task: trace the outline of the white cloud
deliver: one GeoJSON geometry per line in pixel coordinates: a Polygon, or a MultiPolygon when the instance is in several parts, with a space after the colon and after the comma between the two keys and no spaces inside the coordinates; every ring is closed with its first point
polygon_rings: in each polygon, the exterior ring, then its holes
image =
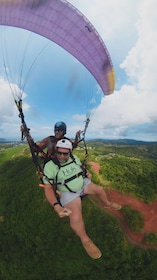
{"type": "Polygon", "coordinates": [[[157,90],[157,85],[156,72],[157,68],[156,64],[157,56],[156,48],[157,42],[157,22],[156,18],[157,14],[156,12],[155,5],[156,5],[155,0],[152,0],[148,3],[147,1],[143,1],[139,7],[139,19],[137,23],[138,39],[135,46],[131,49],[128,55],[124,61],[121,66],[127,73],[132,83],[136,82],[135,83],[139,91],[153,92],[157,90]]]}
{"type": "Polygon", "coordinates": [[[5,118],[5,116],[9,116],[13,114],[12,106],[11,106],[13,102],[12,97],[11,95],[9,86],[7,82],[2,78],[0,78],[0,89],[1,95],[0,110],[1,119],[4,115],[5,118]],[[8,108],[12,109],[9,111],[11,111],[9,114],[8,108]]]}
{"type": "Polygon", "coordinates": [[[114,37],[115,37],[116,33],[122,32],[123,29],[125,29],[130,26],[135,19],[137,15],[137,11],[138,1],[134,0],[127,1],[125,0],[119,0],[117,3],[117,0],[104,1],[90,0],[83,1],[77,0],[69,0],[72,4],[78,8],[82,13],[86,15],[87,18],[91,21],[103,38],[103,39],[108,40],[114,37]]]}
{"type": "MultiPolygon", "coordinates": [[[[74,5],[91,21],[101,35],[108,49],[116,69],[116,78],[117,82],[115,92],[110,96],[103,98],[100,105],[92,116],[88,131],[88,136],[99,137],[127,137],[131,136],[136,138],[138,131],[140,131],[142,139],[150,138],[155,139],[154,129],[156,128],[157,116],[156,103],[157,105],[157,81],[156,77],[157,69],[156,63],[157,59],[157,53],[156,49],[157,41],[157,25],[156,0],[112,0],[108,1],[86,0],[68,0],[74,5]]],[[[1,130],[5,131],[7,126],[9,126],[9,120],[16,124],[17,114],[17,110],[13,103],[10,93],[9,88],[3,79],[0,79],[0,86],[1,93],[0,114],[1,118],[0,123],[1,130]]],[[[78,126],[70,125],[70,120],[68,126],[68,131],[72,134],[73,128],[78,130],[78,126]]],[[[73,119],[82,121],[82,116],[74,115],[73,119]]],[[[25,104],[27,110],[29,106],[25,104]]],[[[44,134],[46,129],[43,128],[44,134]]]]}
{"type": "MultiPolygon", "coordinates": [[[[14,99],[11,92],[11,88],[16,88],[17,93],[18,92],[20,91],[17,86],[18,85],[12,84],[9,85],[9,84],[4,78],[0,77],[0,90],[1,94],[0,111],[0,137],[3,137],[3,135],[7,135],[7,136],[11,137],[16,135],[16,131],[18,131],[19,129],[17,130],[17,124],[20,128],[18,116],[18,111],[16,106],[14,102],[14,99]]],[[[29,109],[29,105],[28,104],[24,102],[23,105],[23,110],[26,111],[29,109]]],[[[25,95],[27,94],[23,93],[23,99],[27,96],[25,95]]]]}
{"type": "Polygon", "coordinates": [[[99,131],[100,136],[118,137],[122,136],[127,137],[132,130],[135,130],[136,125],[139,129],[145,124],[150,124],[150,128],[149,133],[153,135],[154,133],[154,127],[152,124],[157,122],[157,112],[156,108],[157,100],[157,81],[156,77],[157,67],[156,65],[157,55],[156,47],[157,43],[157,34],[155,26],[157,26],[157,22],[155,14],[155,7],[156,5],[155,0],[148,1],[143,1],[139,2],[139,17],[136,24],[138,37],[136,44],[128,52],[128,54],[124,61],[121,63],[121,67],[125,70],[128,76],[128,84],[124,83],[120,90],[115,92],[114,94],[103,99],[100,105],[94,115],[92,122],[93,125],[90,127],[90,131],[99,131]]]}
{"type": "Polygon", "coordinates": [[[134,87],[130,86],[124,86],[119,92],[115,92],[113,95],[103,98],[103,99],[100,105],[97,109],[92,119],[92,123],[94,124],[93,130],[97,129],[99,131],[105,130],[111,128],[115,128],[119,130],[122,128],[128,128],[135,125],[140,125],[144,123],[149,123],[152,121],[157,120],[156,108],[157,100],[157,96],[153,95],[151,99],[147,94],[140,94],[136,91],[134,87]]]}

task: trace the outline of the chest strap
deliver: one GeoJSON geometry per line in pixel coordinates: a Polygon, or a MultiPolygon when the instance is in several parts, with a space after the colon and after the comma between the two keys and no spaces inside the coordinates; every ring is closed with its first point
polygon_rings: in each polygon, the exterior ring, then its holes
{"type": "Polygon", "coordinates": [[[83,175],[83,171],[80,172],[67,179],[60,182],[57,182],[57,185],[64,185],[70,192],[75,193],[76,193],[76,192],[72,190],[68,187],[67,183],[75,179],[76,178],[77,178],[82,175],[83,175]]]}

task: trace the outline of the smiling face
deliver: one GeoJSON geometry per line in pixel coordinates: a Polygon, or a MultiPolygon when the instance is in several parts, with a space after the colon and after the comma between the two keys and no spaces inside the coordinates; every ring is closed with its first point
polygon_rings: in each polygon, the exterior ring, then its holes
{"type": "Polygon", "coordinates": [[[57,148],[57,157],[60,163],[66,163],[64,162],[68,161],[70,154],[70,150],[66,148],[57,148]]]}

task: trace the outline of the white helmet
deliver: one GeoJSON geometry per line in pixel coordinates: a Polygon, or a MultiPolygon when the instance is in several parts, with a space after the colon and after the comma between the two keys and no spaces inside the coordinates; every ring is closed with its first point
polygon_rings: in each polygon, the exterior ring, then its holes
{"type": "Polygon", "coordinates": [[[65,148],[71,150],[72,150],[72,144],[69,140],[65,139],[62,139],[58,141],[56,145],[57,148],[65,148]]]}

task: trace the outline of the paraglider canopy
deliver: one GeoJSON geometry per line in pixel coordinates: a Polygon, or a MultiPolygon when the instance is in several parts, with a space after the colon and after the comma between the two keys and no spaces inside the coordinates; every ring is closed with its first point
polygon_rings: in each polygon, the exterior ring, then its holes
{"type": "Polygon", "coordinates": [[[34,32],[47,38],[59,45],[80,61],[91,73],[95,78],[102,89],[105,95],[107,95],[113,92],[115,83],[113,67],[108,51],[103,41],[94,27],[83,14],[68,2],[64,0],[0,0],[0,25],[4,25],[22,28],[34,32]]]}

